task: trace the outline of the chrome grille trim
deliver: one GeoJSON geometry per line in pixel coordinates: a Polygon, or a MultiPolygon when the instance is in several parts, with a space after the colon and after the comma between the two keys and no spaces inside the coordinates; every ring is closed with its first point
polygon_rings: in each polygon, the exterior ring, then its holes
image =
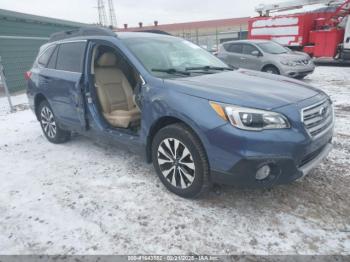
{"type": "Polygon", "coordinates": [[[315,139],[321,136],[333,128],[334,124],[334,112],[333,108],[332,103],[330,99],[326,99],[321,102],[305,108],[301,112],[301,119],[303,123],[305,128],[310,136],[315,139]]]}

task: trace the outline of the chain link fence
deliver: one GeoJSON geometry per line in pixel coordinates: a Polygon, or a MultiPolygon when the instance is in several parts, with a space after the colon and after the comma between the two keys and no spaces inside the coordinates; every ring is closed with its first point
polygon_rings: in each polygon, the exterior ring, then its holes
{"type": "Polygon", "coordinates": [[[11,94],[14,94],[20,91],[25,90],[26,84],[24,76],[24,73],[30,69],[36,56],[40,46],[47,42],[48,38],[38,37],[29,37],[7,36],[9,37],[0,36],[0,53],[7,81],[7,85],[11,94]]]}
{"type": "Polygon", "coordinates": [[[7,84],[7,79],[6,77],[4,68],[1,62],[1,56],[0,58],[0,116],[3,115],[14,112],[24,110],[28,108],[28,102],[25,94],[17,95],[13,95],[11,96],[8,85],[7,84]]]}
{"type": "Polygon", "coordinates": [[[14,110],[12,102],[8,88],[6,84],[6,79],[4,75],[4,69],[1,62],[1,56],[0,58],[0,114],[3,114],[9,112],[13,112],[14,110]]]}

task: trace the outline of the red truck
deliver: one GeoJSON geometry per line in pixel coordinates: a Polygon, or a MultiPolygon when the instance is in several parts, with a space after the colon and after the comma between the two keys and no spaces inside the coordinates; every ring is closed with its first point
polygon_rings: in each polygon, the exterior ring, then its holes
{"type": "Polygon", "coordinates": [[[251,18],[249,22],[249,30],[248,39],[265,39],[275,41],[292,49],[304,51],[314,57],[318,58],[323,57],[350,60],[350,0],[338,2],[340,1],[319,0],[317,1],[311,0],[300,0],[294,1],[283,2],[279,4],[265,5],[261,5],[255,9],[260,13],[260,17],[251,18]],[[271,16],[269,13],[297,9],[314,4],[326,4],[327,7],[318,9],[315,11],[302,13],[271,16]]]}

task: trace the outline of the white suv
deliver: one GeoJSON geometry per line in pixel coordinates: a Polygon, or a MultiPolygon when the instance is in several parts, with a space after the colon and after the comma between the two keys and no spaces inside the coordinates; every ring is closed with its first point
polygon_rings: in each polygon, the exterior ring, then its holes
{"type": "Polygon", "coordinates": [[[218,57],[229,65],[240,68],[244,68],[276,74],[278,74],[290,77],[301,79],[314,72],[315,66],[312,60],[308,54],[301,52],[295,52],[273,41],[259,40],[244,40],[240,41],[233,41],[222,44],[219,48],[218,57]]]}

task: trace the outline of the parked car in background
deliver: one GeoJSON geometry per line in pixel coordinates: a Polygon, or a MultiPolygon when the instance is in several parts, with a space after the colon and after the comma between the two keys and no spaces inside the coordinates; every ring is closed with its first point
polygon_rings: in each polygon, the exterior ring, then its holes
{"type": "Polygon", "coordinates": [[[315,66],[309,55],[305,53],[293,51],[273,41],[259,40],[241,40],[239,41],[233,41],[222,44],[219,48],[218,57],[229,65],[235,67],[249,69],[280,75],[301,79],[314,72],[315,66]]]}
{"type": "Polygon", "coordinates": [[[288,183],[306,175],[328,155],[332,147],[334,119],[332,102],[327,94],[300,81],[249,70],[234,70],[217,58],[193,43],[171,36],[146,33],[115,33],[106,29],[83,29],[77,32],[60,33],[52,37],[48,43],[42,46],[31,70],[27,72],[29,104],[36,116],[48,141],[57,144],[67,142],[74,132],[126,148],[136,153],[141,153],[148,162],[152,162],[161,181],[171,192],[186,198],[196,197],[212,183],[261,188],[288,183]]]}

